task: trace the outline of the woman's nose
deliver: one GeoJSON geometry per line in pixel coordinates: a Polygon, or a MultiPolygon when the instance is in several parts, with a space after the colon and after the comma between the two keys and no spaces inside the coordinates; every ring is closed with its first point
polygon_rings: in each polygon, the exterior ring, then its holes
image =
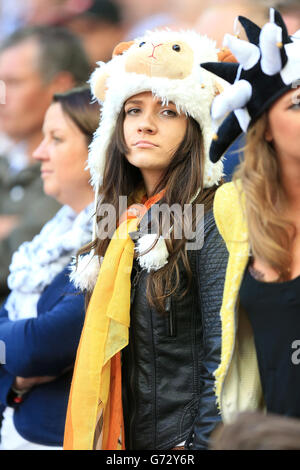
{"type": "Polygon", "coordinates": [[[154,120],[152,116],[148,115],[144,115],[139,123],[138,128],[138,132],[141,133],[148,133],[152,134],[156,132],[157,131],[157,127],[154,120]]]}
{"type": "Polygon", "coordinates": [[[45,140],[44,138],[41,143],[39,145],[34,151],[32,155],[32,157],[36,160],[40,161],[44,160],[48,158],[47,147],[45,140]]]}

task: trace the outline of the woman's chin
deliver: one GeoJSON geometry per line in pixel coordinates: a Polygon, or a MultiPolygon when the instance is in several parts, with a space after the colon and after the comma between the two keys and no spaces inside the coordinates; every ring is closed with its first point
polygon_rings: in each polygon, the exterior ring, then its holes
{"type": "Polygon", "coordinates": [[[53,188],[52,185],[50,185],[45,182],[43,188],[43,190],[46,195],[55,199],[59,202],[58,199],[59,194],[57,190],[58,189],[53,188]]]}

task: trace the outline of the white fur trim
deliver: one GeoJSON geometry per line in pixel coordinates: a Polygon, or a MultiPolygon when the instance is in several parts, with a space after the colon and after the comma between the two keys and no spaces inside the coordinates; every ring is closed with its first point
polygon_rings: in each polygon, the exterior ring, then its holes
{"type": "MultiPolygon", "coordinates": [[[[167,264],[169,255],[164,238],[160,237],[155,245],[154,244],[157,238],[157,234],[148,234],[143,236],[138,240],[136,250],[141,255],[137,258],[142,269],[146,269],[148,273],[152,270],[158,270],[166,264],[167,264]],[[147,250],[153,245],[155,246],[146,254],[147,250]]],[[[70,279],[74,284],[76,288],[85,291],[91,292],[94,288],[97,280],[101,265],[98,257],[92,252],[88,254],[79,256],[77,263],[75,256],[70,267],[70,279]]]]}
{"type": "Polygon", "coordinates": [[[98,256],[95,256],[92,251],[90,254],[79,256],[77,266],[76,265],[76,257],[71,266],[70,280],[74,283],[75,287],[82,291],[86,291],[91,292],[94,288],[96,283],[100,268],[100,264],[98,256]]]}
{"type": "Polygon", "coordinates": [[[139,263],[141,267],[149,272],[152,270],[158,270],[167,264],[169,255],[164,238],[162,236],[157,240],[157,234],[148,234],[143,236],[138,240],[136,249],[140,255],[138,258],[139,263]],[[147,253],[143,254],[145,252],[154,244],[156,240],[158,241],[153,248],[147,253]]]}

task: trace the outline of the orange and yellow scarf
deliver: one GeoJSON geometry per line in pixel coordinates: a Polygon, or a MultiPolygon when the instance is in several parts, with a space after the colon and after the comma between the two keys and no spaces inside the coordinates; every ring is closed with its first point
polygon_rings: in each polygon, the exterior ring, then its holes
{"type": "Polygon", "coordinates": [[[138,205],[138,214],[133,210],[135,206],[130,206],[114,234],[106,251],[94,290],[89,303],[77,353],[69,399],[65,429],[64,450],[119,450],[124,449],[124,431],[122,401],[121,372],[121,351],[128,343],[130,316],[131,274],[134,256],[134,244],[128,233],[136,231],[140,220],[150,207],[163,197],[164,190],[145,201],[144,190],[134,199],[138,205]]]}

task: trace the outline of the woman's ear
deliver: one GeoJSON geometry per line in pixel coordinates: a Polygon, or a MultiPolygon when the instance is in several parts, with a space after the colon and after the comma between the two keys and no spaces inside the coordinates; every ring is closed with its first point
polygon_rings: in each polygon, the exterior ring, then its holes
{"type": "Polygon", "coordinates": [[[269,127],[269,124],[266,131],[265,130],[265,134],[264,136],[266,141],[268,142],[272,142],[273,138],[271,131],[269,127]]]}
{"type": "Polygon", "coordinates": [[[273,141],[273,137],[271,127],[270,129],[270,124],[268,116],[267,115],[266,131],[265,129],[264,138],[265,140],[270,143],[273,141]]]}
{"type": "Polygon", "coordinates": [[[122,42],[117,45],[114,49],[112,55],[112,57],[119,56],[117,55],[122,55],[124,51],[128,50],[134,43],[134,41],[129,41],[127,42],[122,42]]]}

